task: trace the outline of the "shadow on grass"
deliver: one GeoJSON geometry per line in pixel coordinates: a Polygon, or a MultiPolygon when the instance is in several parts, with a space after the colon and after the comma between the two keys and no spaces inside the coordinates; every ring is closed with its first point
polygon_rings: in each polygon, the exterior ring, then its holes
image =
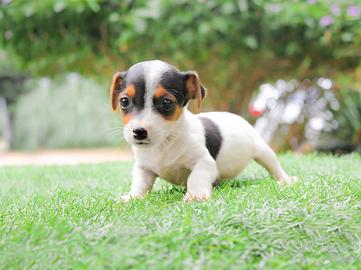
{"type": "Polygon", "coordinates": [[[232,179],[221,181],[223,182],[218,183],[213,187],[216,189],[224,189],[229,187],[232,188],[243,188],[249,186],[260,185],[267,181],[265,178],[241,178],[243,179],[235,178],[237,179],[232,179]]]}
{"type": "MultiPolygon", "coordinates": [[[[234,189],[242,189],[251,186],[260,185],[264,183],[270,179],[260,178],[235,178],[237,179],[232,179],[221,181],[223,182],[218,183],[213,186],[213,190],[221,191],[229,188],[234,189]]],[[[161,198],[165,201],[169,203],[176,202],[182,199],[186,193],[187,189],[183,186],[169,185],[159,190],[151,192],[151,198],[161,198]]]]}

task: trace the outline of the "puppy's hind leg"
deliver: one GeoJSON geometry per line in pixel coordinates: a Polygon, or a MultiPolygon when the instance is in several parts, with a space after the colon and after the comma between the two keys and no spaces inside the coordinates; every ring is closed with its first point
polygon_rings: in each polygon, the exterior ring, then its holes
{"type": "Polygon", "coordinates": [[[255,147],[255,153],[254,157],[255,161],[267,169],[268,172],[275,177],[276,180],[280,183],[288,184],[292,184],[293,182],[297,181],[297,177],[293,176],[292,177],[288,176],[288,175],[281,166],[274,151],[260,138],[255,147]]]}

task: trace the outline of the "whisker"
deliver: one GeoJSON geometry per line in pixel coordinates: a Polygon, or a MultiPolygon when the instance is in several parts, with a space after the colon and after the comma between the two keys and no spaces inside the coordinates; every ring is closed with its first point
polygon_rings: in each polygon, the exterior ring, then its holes
{"type": "Polygon", "coordinates": [[[103,130],[105,131],[109,131],[117,130],[121,130],[125,129],[121,126],[119,127],[110,127],[103,130]]]}
{"type": "Polygon", "coordinates": [[[105,136],[112,137],[117,137],[115,136],[123,137],[123,133],[121,132],[112,132],[110,133],[105,133],[105,136]]]}
{"type": "Polygon", "coordinates": [[[112,127],[104,129],[99,133],[113,134],[111,133],[119,133],[119,134],[123,132],[124,128],[122,127],[112,127]]]}

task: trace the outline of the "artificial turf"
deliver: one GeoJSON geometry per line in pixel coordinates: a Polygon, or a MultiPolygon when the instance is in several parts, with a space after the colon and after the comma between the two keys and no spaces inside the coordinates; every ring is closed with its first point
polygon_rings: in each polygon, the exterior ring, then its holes
{"type": "Polygon", "coordinates": [[[25,167],[0,167],[0,269],[225,269],[361,269],[361,158],[357,154],[339,157],[322,155],[299,156],[292,154],[280,155],[280,160],[287,172],[300,178],[293,186],[279,187],[262,168],[253,163],[238,178],[216,187],[210,202],[186,204],[181,201],[185,189],[174,187],[159,179],[152,193],[144,199],[124,204],[114,201],[129,190],[131,175],[131,163],[110,163],[93,165],[25,167]]]}

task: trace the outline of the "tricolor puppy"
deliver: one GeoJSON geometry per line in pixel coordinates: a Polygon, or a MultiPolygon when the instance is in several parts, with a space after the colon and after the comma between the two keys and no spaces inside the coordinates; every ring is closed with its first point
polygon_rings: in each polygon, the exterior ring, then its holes
{"type": "Polygon", "coordinates": [[[155,180],[158,176],[174,184],[185,185],[188,189],[183,201],[198,201],[210,199],[213,184],[219,181],[236,177],[253,158],[268,170],[279,182],[290,183],[294,181],[296,177],[289,177],[280,165],[274,153],[249,123],[237,115],[225,112],[215,112],[203,113],[195,115],[187,109],[188,102],[193,99],[197,102],[198,108],[207,91],[202,85],[196,72],[192,71],[183,72],[160,60],[141,62],[134,65],[127,71],[116,73],[113,78],[111,89],[111,106],[114,111],[119,109],[124,126],[124,136],[127,142],[131,144],[135,160],[131,189],[128,195],[122,197],[123,202],[135,198],[142,198],[151,190],[155,180]]]}

